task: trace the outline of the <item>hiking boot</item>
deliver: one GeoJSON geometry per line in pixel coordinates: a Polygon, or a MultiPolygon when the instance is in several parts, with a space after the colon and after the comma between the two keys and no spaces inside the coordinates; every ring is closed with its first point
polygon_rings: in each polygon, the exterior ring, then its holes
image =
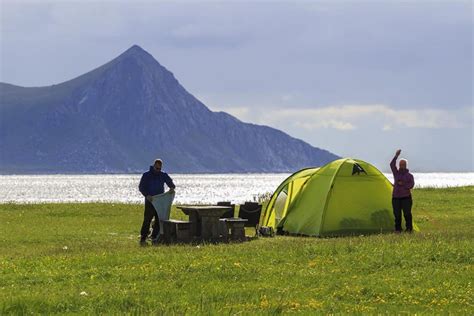
{"type": "Polygon", "coordinates": [[[146,239],[140,239],[139,244],[140,246],[144,247],[148,245],[146,241],[146,239]]]}
{"type": "Polygon", "coordinates": [[[394,233],[397,234],[401,234],[401,231],[397,230],[395,230],[394,233]]]}

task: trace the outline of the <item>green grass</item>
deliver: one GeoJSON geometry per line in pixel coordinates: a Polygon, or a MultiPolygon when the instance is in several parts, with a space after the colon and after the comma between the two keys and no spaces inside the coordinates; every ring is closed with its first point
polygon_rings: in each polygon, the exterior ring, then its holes
{"type": "Polygon", "coordinates": [[[264,238],[241,244],[199,245],[182,245],[139,248],[137,237],[142,218],[142,206],[121,204],[70,204],[0,205],[0,314],[66,314],[70,313],[141,314],[274,314],[294,312],[307,313],[369,313],[474,314],[473,289],[474,187],[444,189],[423,189],[414,191],[414,217],[422,232],[417,234],[385,235],[322,239],[318,238],[286,237],[264,238]]]}

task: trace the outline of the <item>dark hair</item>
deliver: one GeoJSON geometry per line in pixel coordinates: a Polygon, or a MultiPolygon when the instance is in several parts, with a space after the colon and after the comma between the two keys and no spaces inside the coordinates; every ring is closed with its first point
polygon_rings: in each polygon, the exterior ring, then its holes
{"type": "Polygon", "coordinates": [[[155,159],[154,164],[154,165],[158,163],[161,165],[163,164],[162,160],[160,159],[155,159]]]}

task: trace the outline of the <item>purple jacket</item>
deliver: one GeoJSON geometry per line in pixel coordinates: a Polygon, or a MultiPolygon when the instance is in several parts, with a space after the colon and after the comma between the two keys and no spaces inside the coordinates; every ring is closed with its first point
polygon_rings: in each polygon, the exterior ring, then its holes
{"type": "Polygon", "coordinates": [[[392,160],[390,164],[391,169],[394,177],[394,186],[392,196],[394,198],[400,198],[407,197],[411,196],[411,190],[414,186],[414,176],[410,173],[408,169],[401,170],[397,169],[396,165],[396,161],[398,157],[397,154],[392,160]],[[402,181],[402,184],[398,184],[399,181],[402,181]]]}

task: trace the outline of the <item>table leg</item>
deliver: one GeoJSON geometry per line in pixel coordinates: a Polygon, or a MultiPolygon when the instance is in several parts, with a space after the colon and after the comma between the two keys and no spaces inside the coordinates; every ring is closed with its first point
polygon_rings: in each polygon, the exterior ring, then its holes
{"type": "Polygon", "coordinates": [[[223,240],[227,241],[227,240],[229,236],[229,228],[227,222],[224,220],[226,219],[219,219],[219,235],[222,236],[223,240]]]}
{"type": "Polygon", "coordinates": [[[211,226],[212,228],[212,237],[215,241],[216,240],[220,237],[219,232],[219,222],[220,216],[213,216],[210,218],[212,222],[211,226]]]}
{"type": "Polygon", "coordinates": [[[200,233],[201,229],[199,217],[197,212],[195,211],[190,211],[189,214],[189,221],[192,222],[191,230],[191,234],[193,237],[202,235],[200,233]]]}
{"type": "Polygon", "coordinates": [[[245,239],[245,228],[244,223],[234,223],[231,229],[231,239],[233,240],[244,241],[245,239]]]}
{"type": "Polygon", "coordinates": [[[202,239],[207,240],[209,240],[212,236],[213,238],[213,222],[212,217],[204,216],[202,216],[201,219],[201,235],[202,239]]]}

